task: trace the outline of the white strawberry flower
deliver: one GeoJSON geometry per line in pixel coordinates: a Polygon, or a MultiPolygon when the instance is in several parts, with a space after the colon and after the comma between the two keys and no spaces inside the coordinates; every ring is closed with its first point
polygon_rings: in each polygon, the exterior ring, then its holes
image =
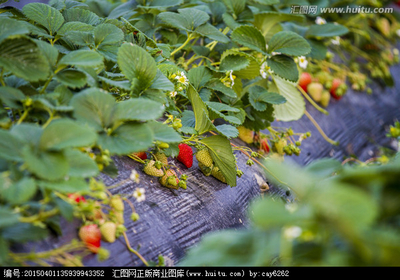
{"type": "Polygon", "coordinates": [[[229,75],[231,82],[231,86],[230,87],[232,88],[234,84],[234,80],[236,77],[232,74],[233,72],[233,70],[231,70],[229,75]]]}
{"type": "Polygon", "coordinates": [[[177,79],[179,83],[180,83],[186,86],[188,85],[188,80],[184,73],[185,72],[181,72],[181,75],[180,76],[176,76],[175,79],[177,79]]]}
{"type": "Polygon", "coordinates": [[[138,172],[134,169],[133,169],[130,175],[130,178],[133,182],[138,183],[140,182],[140,180],[138,172]]]}
{"type": "Polygon", "coordinates": [[[289,240],[295,239],[296,238],[300,236],[302,232],[302,229],[300,227],[296,226],[290,226],[292,227],[285,228],[284,231],[284,237],[289,240]]]}
{"type": "Polygon", "coordinates": [[[341,37],[337,36],[333,39],[331,39],[331,43],[334,45],[340,45],[340,38],[341,37]]]}
{"type": "Polygon", "coordinates": [[[306,69],[308,64],[308,62],[305,56],[300,56],[299,58],[298,56],[299,65],[301,68],[306,69]]]}
{"type": "Polygon", "coordinates": [[[270,68],[267,64],[267,62],[264,62],[261,66],[260,71],[260,75],[265,79],[267,78],[268,74],[272,74],[272,70],[270,68]]]}
{"type": "Polygon", "coordinates": [[[172,99],[173,98],[177,95],[177,91],[173,91],[169,93],[169,95],[172,99]]]}
{"type": "Polygon", "coordinates": [[[326,20],[321,17],[318,16],[315,21],[317,23],[315,24],[321,25],[326,24],[326,20]]]}
{"type": "Polygon", "coordinates": [[[398,35],[400,38],[400,29],[396,30],[397,37],[398,35]]]}
{"type": "Polygon", "coordinates": [[[136,188],[134,192],[133,191],[133,196],[136,198],[137,202],[140,202],[145,200],[145,189],[143,188],[136,188]]]}

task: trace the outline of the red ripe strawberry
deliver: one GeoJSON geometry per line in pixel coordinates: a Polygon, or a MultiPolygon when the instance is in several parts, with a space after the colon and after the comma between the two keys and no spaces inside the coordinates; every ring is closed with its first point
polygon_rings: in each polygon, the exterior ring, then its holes
{"type": "Polygon", "coordinates": [[[192,149],[189,145],[182,143],[178,145],[179,149],[179,154],[177,158],[177,160],[184,164],[187,168],[188,168],[192,167],[193,161],[193,153],[192,149]]]}
{"type": "Polygon", "coordinates": [[[79,236],[80,238],[85,244],[90,251],[94,253],[98,253],[101,245],[101,234],[100,230],[96,224],[89,224],[81,227],[79,231],[79,236]]]}
{"type": "Polygon", "coordinates": [[[147,159],[147,155],[146,152],[142,151],[140,152],[134,153],[134,155],[135,155],[141,159],[143,160],[147,159]]]}
{"type": "Polygon", "coordinates": [[[74,193],[70,193],[69,195],[68,193],[68,199],[69,197],[72,201],[73,200],[78,203],[81,202],[86,202],[85,198],[82,196],[78,194],[74,193]]]}
{"type": "Polygon", "coordinates": [[[270,149],[269,145],[268,144],[268,140],[266,138],[262,138],[264,139],[261,139],[260,145],[260,149],[267,153],[269,153],[270,149]]]}
{"type": "Polygon", "coordinates": [[[299,85],[303,90],[307,92],[307,87],[312,81],[312,75],[307,72],[302,72],[299,79],[299,85]]]}
{"type": "Polygon", "coordinates": [[[332,83],[332,87],[330,88],[330,92],[333,98],[335,98],[337,100],[341,99],[342,96],[337,94],[336,91],[338,87],[342,84],[342,80],[341,80],[337,78],[333,79],[332,83]]]}

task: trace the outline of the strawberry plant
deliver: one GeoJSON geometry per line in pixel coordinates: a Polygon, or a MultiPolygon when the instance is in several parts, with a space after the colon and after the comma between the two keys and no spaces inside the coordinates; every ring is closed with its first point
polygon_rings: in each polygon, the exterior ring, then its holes
{"type": "MultiPolygon", "coordinates": [[[[3,0],[0,18],[0,213],[0,264],[27,264],[27,255],[10,253],[9,248],[13,243],[40,240],[49,235],[51,231],[61,234],[60,216],[70,222],[74,217],[82,219],[83,224],[79,232],[81,241],[57,251],[50,251],[30,260],[42,265],[45,257],[61,264],[81,263],[81,257],[90,252],[99,253],[99,260],[108,256],[101,246],[99,236],[106,242],[113,242],[122,235],[129,250],[140,258],[146,266],[150,264],[129,244],[124,225],[124,202],[129,204],[134,222],[138,219],[133,203],[112,192],[97,177],[101,173],[113,176],[118,174],[113,161],[116,156],[127,156],[143,165],[143,172],[159,179],[160,186],[185,191],[187,187],[187,175],[176,172],[168,159],[175,158],[188,168],[193,168],[194,156],[202,173],[234,187],[243,172],[237,169],[234,151],[240,151],[249,157],[247,164],[257,163],[267,169],[259,158],[276,157],[282,160],[285,155],[299,155],[301,142],[311,134],[270,126],[274,120],[295,121],[306,115],[329,143],[338,144],[326,136],[305,108],[305,99],[324,112],[307,93],[312,82],[322,84],[333,96],[346,89],[325,85],[333,79],[348,74],[333,62],[327,44],[339,36],[356,36],[353,27],[346,22],[314,24],[308,16],[287,13],[290,6],[286,1],[237,0],[231,1],[198,1],[170,0],[164,1],[50,0],[49,4],[33,3],[25,5],[21,10],[5,6],[3,0]],[[325,81],[307,81],[307,88],[298,78],[307,67],[312,77],[317,72],[335,70],[325,81]],[[237,146],[230,141],[238,137],[251,146],[237,146]],[[72,252],[77,250],[80,257],[71,260],[72,252]]],[[[319,87],[316,101],[327,107],[326,92],[319,87]]],[[[134,194],[137,204],[144,199],[144,190],[138,187],[134,194]]],[[[139,184],[139,173],[133,169],[128,179],[139,184]]],[[[390,53],[381,68],[386,71],[390,57],[390,53]]],[[[377,30],[386,34],[387,23],[377,30]]],[[[397,26],[393,19],[389,21],[391,30],[397,26]]],[[[388,41],[393,34],[392,30],[387,35],[388,41]]]]}

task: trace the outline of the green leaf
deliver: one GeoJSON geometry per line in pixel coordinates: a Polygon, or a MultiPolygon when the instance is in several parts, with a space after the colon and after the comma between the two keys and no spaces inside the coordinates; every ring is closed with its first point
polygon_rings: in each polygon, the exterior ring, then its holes
{"type": "Polygon", "coordinates": [[[199,66],[201,67],[191,68],[189,71],[187,76],[190,82],[194,87],[196,90],[200,90],[213,76],[211,71],[206,67],[204,66],[199,66]]]}
{"type": "Polygon", "coordinates": [[[237,97],[236,93],[233,89],[226,86],[219,80],[218,79],[214,79],[212,80],[206,84],[206,86],[207,88],[221,92],[227,96],[231,98],[235,98],[237,97]]]}
{"type": "Polygon", "coordinates": [[[71,42],[71,44],[73,44],[77,46],[87,46],[94,47],[94,36],[92,32],[82,31],[69,31],[65,36],[63,39],[67,39],[67,42],[71,42]]]}
{"type": "Polygon", "coordinates": [[[116,104],[115,112],[113,118],[112,117],[113,122],[120,121],[128,121],[126,120],[135,121],[142,121],[153,120],[157,119],[161,117],[164,111],[163,105],[160,103],[152,100],[141,98],[136,98],[125,101],[116,104]]]}
{"type": "Polygon", "coordinates": [[[0,130],[0,158],[13,161],[20,161],[21,159],[20,152],[22,146],[23,148],[23,142],[18,139],[18,138],[14,136],[9,132],[5,130],[0,130]]]}
{"type": "Polygon", "coordinates": [[[60,198],[56,198],[54,201],[59,210],[61,215],[68,221],[72,221],[74,217],[73,212],[74,214],[74,206],[60,198]]]}
{"type": "Polygon", "coordinates": [[[2,195],[5,200],[9,203],[13,205],[21,204],[26,202],[28,201],[36,194],[37,188],[34,180],[31,178],[24,177],[19,181],[13,184],[6,187],[3,184],[2,191],[2,195]]]}
{"type": "Polygon", "coordinates": [[[189,25],[187,28],[190,30],[194,30],[195,29],[199,26],[205,23],[210,19],[209,15],[205,12],[195,8],[187,8],[183,9],[178,9],[179,14],[181,14],[186,20],[189,25]]]}
{"type": "Polygon", "coordinates": [[[283,121],[291,121],[300,119],[303,115],[305,110],[305,103],[304,99],[299,92],[295,86],[295,85],[277,76],[273,76],[274,84],[271,86],[270,90],[278,93],[282,95],[287,101],[286,103],[278,105],[274,105],[276,119],[283,121]]]}
{"type": "Polygon", "coordinates": [[[175,88],[173,83],[158,69],[157,70],[157,74],[149,88],[152,89],[159,89],[165,91],[170,91],[168,92],[174,91],[175,88]]]}
{"type": "Polygon", "coordinates": [[[190,29],[191,23],[187,21],[186,17],[180,14],[171,12],[164,12],[157,15],[157,17],[162,21],[169,26],[179,29],[189,31],[190,29]]]}
{"type": "Polygon", "coordinates": [[[86,154],[83,153],[77,150],[71,150],[68,150],[64,153],[68,162],[69,166],[68,176],[75,177],[80,177],[84,178],[96,176],[98,175],[99,171],[98,167],[95,161],[86,154]]]}
{"type": "Polygon", "coordinates": [[[230,70],[237,71],[242,70],[249,66],[250,62],[245,56],[236,55],[232,54],[233,55],[228,55],[224,57],[221,61],[219,69],[219,71],[223,72],[228,71],[232,71],[230,70]]]}
{"type": "Polygon", "coordinates": [[[51,122],[44,130],[39,143],[39,147],[42,149],[53,150],[61,150],[66,148],[77,147],[91,146],[96,142],[96,138],[97,134],[92,130],[87,127],[69,119],[60,119],[51,122]]]}
{"type": "Polygon", "coordinates": [[[80,67],[95,67],[101,65],[103,62],[103,58],[101,55],[94,51],[90,50],[76,50],[78,51],[73,51],[66,55],[59,61],[58,65],[68,65],[80,67]]]}
{"type": "Polygon", "coordinates": [[[4,67],[5,70],[11,72],[17,76],[26,80],[33,82],[46,79],[48,77],[50,69],[49,64],[45,56],[41,52],[35,43],[31,40],[27,38],[10,38],[3,41],[0,45],[0,67],[4,67]]]}
{"type": "Polygon", "coordinates": [[[310,45],[308,43],[304,38],[297,34],[293,32],[289,31],[282,31],[277,33],[269,40],[268,45],[268,53],[277,52],[291,56],[301,56],[310,53],[311,49],[310,45]]]}
{"type": "Polygon", "coordinates": [[[2,235],[4,239],[12,241],[19,243],[23,243],[29,241],[37,241],[45,238],[48,234],[48,229],[33,225],[32,223],[19,223],[15,225],[14,225],[3,230],[2,235]]]}
{"type": "Polygon", "coordinates": [[[6,261],[8,260],[10,251],[9,250],[9,244],[1,235],[0,237],[0,264],[1,266],[5,266],[6,261]]]}
{"type": "Polygon", "coordinates": [[[108,85],[113,87],[117,87],[118,88],[126,91],[130,91],[130,88],[131,84],[128,80],[124,80],[118,81],[106,78],[101,76],[97,76],[98,79],[108,85]]]}
{"type": "Polygon", "coordinates": [[[202,134],[211,130],[215,127],[214,126],[208,116],[208,111],[206,106],[195,89],[194,90],[193,86],[189,85],[187,92],[188,99],[189,99],[192,105],[195,118],[195,130],[200,134],[202,134]]]}
{"type": "Polygon", "coordinates": [[[11,87],[6,86],[2,86],[1,88],[0,86],[0,99],[3,103],[11,108],[18,109],[22,109],[21,102],[22,101],[26,98],[24,94],[19,89],[11,87]]]}
{"type": "Polygon", "coordinates": [[[246,0],[223,0],[224,3],[227,7],[229,12],[230,12],[236,16],[239,16],[244,10],[246,6],[246,0]]]}
{"type": "Polygon", "coordinates": [[[42,3],[31,3],[26,5],[22,9],[23,13],[31,20],[35,21],[43,26],[49,31],[50,35],[54,35],[60,28],[64,22],[64,17],[59,11],[54,8],[42,3]]]}
{"type": "Polygon", "coordinates": [[[40,138],[43,132],[43,129],[38,124],[30,123],[22,123],[12,127],[10,131],[12,135],[18,138],[21,142],[21,143],[25,143],[29,144],[33,146],[37,146],[39,144],[40,138]]]}
{"type": "Polygon", "coordinates": [[[157,67],[155,62],[151,55],[143,49],[135,45],[127,44],[123,44],[119,49],[117,58],[118,64],[123,74],[131,81],[135,91],[139,92],[149,87],[157,74],[157,67]]]}
{"type": "Polygon", "coordinates": [[[314,59],[322,60],[326,58],[327,53],[328,49],[322,41],[312,40],[314,39],[309,39],[308,42],[311,47],[311,52],[306,56],[308,56],[314,59]]]}
{"type": "Polygon", "coordinates": [[[246,68],[236,71],[232,73],[238,77],[238,78],[249,79],[253,79],[259,76],[260,74],[260,66],[257,60],[252,56],[248,54],[241,52],[237,50],[230,50],[226,51],[222,54],[221,59],[222,60],[226,57],[232,55],[245,57],[249,62],[249,64],[246,68]]]}
{"type": "Polygon", "coordinates": [[[98,24],[99,24],[100,20],[99,16],[98,16],[94,13],[90,11],[85,9],[76,8],[74,9],[68,9],[63,12],[63,16],[64,16],[66,22],[81,22],[94,26],[98,24]]]}
{"type": "Polygon", "coordinates": [[[325,178],[339,171],[343,168],[342,164],[338,161],[334,159],[328,158],[325,158],[314,161],[306,166],[305,170],[313,174],[322,178],[325,178]]]}
{"type": "Polygon", "coordinates": [[[299,78],[299,74],[297,65],[294,61],[293,58],[283,55],[275,55],[267,59],[267,64],[275,74],[283,78],[292,82],[296,82],[299,78]]]}
{"type": "Polygon", "coordinates": [[[81,178],[77,178],[71,177],[73,178],[68,178],[67,180],[53,181],[55,182],[42,181],[39,183],[41,187],[48,189],[48,190],[57,191],[64,193],[73,193],[78,192],[89,191],[90,190],[89,186],[85,180],[85,179],[81,178]]]}
{"type": "Polygon", "coordinates": [[[299,210],[293,213],[289,212],[285,207],[285,204],[280,200],[275,201],[270,198],[266,199],[259,199],[253,202],[250,207],[249,211],[251,219],[256,226],[265,229],[270,229],[274,227],[280,227],[289,224],[301,221],[301,219],[305,219],[311,215],[311,213],[299,209],[299,210]]]}
{"type": "Polygon", "coordinates": [[[35,40],[35,42],[43,55],[46,57],[49,63],[50,67],[54,67],[56,65],[59,53],[56,47],[44,41],[40,40],[35,40]]]}
{"type": "Polygon", "coordinates": [[[283,22],[290,22],[295,21],[300,22],[304,22],[306,18],[304,15],[293,14],[289,14],[277,12],[270,11],[261,12],[255,15],[254,20],[254,26],[261,31],[266,40],[268,40],[274,35],[273,31],[276,26],[283,22]]]}
{"type": "Polygon", "coordinates": [[[0,27],[1,25],[0,34],[0,43],[5,39],[10,36],[27,34],[29,31],[28,27],[22,22],[10,18],[4,17],[0,17],[0,27]]]}
{"type": "Polygon", "coordinates": [[[96,28],[92,31],[94,32],[95,44],[100,47],[104,45],[117,44],[121,42],[124,38],[124,34],[121,29],[116,26],[112,24],[104,23],[106,24],[101,24],[95,27],[96,28]]]}
{"type": "Polygon", "coordinates": [[[226,180],[227,184],[233,187],[236,186],[236,163],[229,140],[225,137],[218,135],[203,138],[200,142],[206,146],[209,150],[212,158],[215,163],[219,168],[226,180]]]}
{"type": "Polygon", "coordinates": [[[251,49],[262,53],[266,53],[267,49],[266,48],[266,43],[264,38],[260,31],[256,28],[252,26],[251,26],[244,25],[237,28],[233,31],[231,35],[231,39],[235,42],[251,49]]]}
{"type": "Polygon", "coordinates": [[[154,139],[160,141],[168,143],[178,143],[182,141],[182,139],[181,135],[177,132],[173,128],[159,122],[153,121],[147,123],[152,130],[154,135],[154,139]]]}
{"type": "Polygon", "coordinates": [[[92,25],[85,23],[77,21],[70,21],[72,22],[67,22],[64,24],[63,25],[57,33],[59,35],[64,36],[62,35],[67,35],[68,32],[75,31],[93,31],[94,27],[92,25]]]}
{"type": "Polygon", "coordinates": [[[21,152],[26,165],[28,170],[40,178],[48,180],[58,180],[64,178],[67,174],[69,167],[65,157],[62,152],[49,152],[37,151],[32,148],[28,146],[24,146],[21,152]]]}
{"type": "Polygon", "coordinates": [[[101,131],[105,128],[108,128],[111,124],[112,116],[115,104],[115,100],[109,93],[102,92],[98,89],[92,88],[75,95],[71,100],[71,104],[74,108],[74,117],[78,120],[91,126],[97,131],[101,131]]]}
{"type": "Polygon", "coordinates": [[[320,215],[321,214],[331,220],[338,221],[349,227],[361,227],[370,226],[378,215],[378,209],[376,201],[372,197],[362,190],[355,188],[350,185],[342,184],[325,180],[323,186],[313,190],[313,198],[312,203],[320,215]],[[330,198],[328,199],[322,199],[324,198],[330,198]]]}
{"type": "Polygon", "coordinates": [[[329,37],[340,36],[345,34],[349,32],[349,31],[345,26],[338,24],[328,23],[320,25],[316,24],[310,26],[306,33],[307,38],[308,37],[329,37]]]}
{"type": "Polygon", "coordinates": [[[153,130],[146,124],[141,124],[126,124],[122,125],[115,130],[111,135],[103,134],[99,135],[98,143],[103,149],[107,149],[113,154],[126,155],[135,152],[146,150],[151,146],[154,139],[153,130]]]}
{"type": "Polygon", "coordinates": [[[19,214],[15,213],[13,210],[8,208],[8,207],[1,205],[0,208],[0,229],[2,229],[13,225],[18,223],[19,221],[19,214]]]}
{"type": "Polygon", "coordinates": [[[208,23],[206,23],[198,27],[194,30],[194,32],[200,35],[219,42],[223,43],[227,43],[229,42],[229,38],[212,25],[208,23]]]}
{"type": "Polygon", "coordinates": [[[56,74],[55,78],[60,82],[63,84],[72,88],[80,88],[86,85],[87,83],[87,78],[86,74],[79,70],[75,69],[64,69],[56,74]]]}
{"type": "Polygon", "coordinates": [[[258,111],[265,111],[267,108],[267,103],[274,104],[282,104],[286,102],[286,99],[281,95],[276,93],[270,92],[269,92],[264,88],[260,86],[257,85],[252,87],[249,90],[249,101],[253,108],[257,110],[258,111]]]}
{"type": "Polygon", "coordinates": [[[216,128],[219,133],[223,135],[229,139],[238,137],[239,133],[238,129],[231,125],[224,124],[220,125],[217,125],[216,128]]]}

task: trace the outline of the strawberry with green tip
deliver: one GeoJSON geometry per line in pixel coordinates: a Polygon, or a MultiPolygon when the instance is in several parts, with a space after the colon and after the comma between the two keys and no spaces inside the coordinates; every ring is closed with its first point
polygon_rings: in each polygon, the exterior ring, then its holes
{"type": "Polygon", "coordinates": [[[320,102],[323,107],[327,107],[329,104],[330,98],[331,96],[329,92],[330,91],[324,90],[321,95],[321,99],[320,102]]]}
{"type": "Polygon", "coordinates": [[[179,153],[177,157],[177,160],[184,164],[187,168],[188,168],[192,167],[193,163],[193,153],[192,148],[188,145],[184,143],[180,143],[178,147],[179,147],[179,153]]]}
{"type": "Polygon", "coordinates": [[[163,177],[161,177],[160,181],[161,185],[165,186],[165,187],[177,189],[178,183],[179,185],[179,180],[175,171],[171,169],[168,169],[163,177]]]}
{"type": "Polygon", "coordinates": [[[88,224],[83,226],[82,226],[79,231],[79,237],[90,251],[97,254],[99,251],[101,244],[101,233],[97,225],[98,224],[88,224]]]}
{"type": "Polygon", "coordinates": [[[321,99],[321,97],[323,89],[324,89],[322,84],[317,82],[311,82],[307,87],[307,91],[310,96],[316,101],[319,102],[321,99]]]}

